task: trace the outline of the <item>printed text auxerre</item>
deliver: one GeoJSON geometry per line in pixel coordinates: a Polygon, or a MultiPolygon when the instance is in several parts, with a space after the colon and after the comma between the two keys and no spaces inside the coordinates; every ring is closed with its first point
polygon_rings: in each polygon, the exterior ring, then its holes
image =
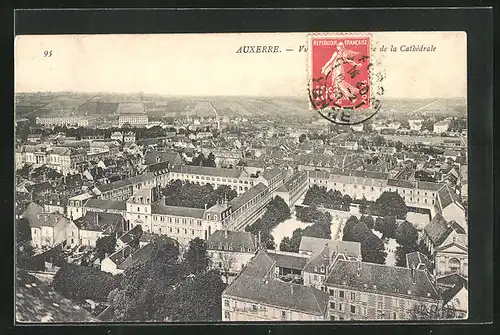
{"type": "Polygon", "coordinates": [[[279,46],[262,46],[258,45],[260,46],[242,46],[235,52],[238,53],[275,53],[282,52],[279,50],[279,46]]]}

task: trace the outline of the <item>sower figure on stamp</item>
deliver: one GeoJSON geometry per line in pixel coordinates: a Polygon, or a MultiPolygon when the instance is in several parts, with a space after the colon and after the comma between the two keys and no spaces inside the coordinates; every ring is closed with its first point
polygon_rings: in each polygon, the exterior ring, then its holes
{"type": "Polygon", "coordinates": [[[353,60],[355,56],[359,54],[359,53],[345,48],[343,43],[339,42],[337,45],[337,51],[333,53],[332,57],[328,60],[322,68],[321,72],[326,75],[327,78],[330,77],[331,83],[329,91],[333,93],[337,101],[348,99],[353,101],[357,98],[359,91],[356,87],[352,86],[346,79],[346,73],[345,64],[350,63],[353,67],[354,72],[357,68],[361,67],[361,63],[357,63],[353,60]]]}

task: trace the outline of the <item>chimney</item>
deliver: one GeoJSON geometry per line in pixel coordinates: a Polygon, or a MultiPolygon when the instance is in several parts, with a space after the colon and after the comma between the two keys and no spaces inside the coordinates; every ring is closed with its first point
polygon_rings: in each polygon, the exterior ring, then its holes
{"type": "Polygon", "coordinates": [[[258,244],[260,247],[261,243],[261,232],[259,229],[258,234],[258,244]]]}
{"type": "Polygon", "coordinates": [[[294,292],[293,288],[293,284],[290,284],[290,293],[293,297],[293,290],[294,292]]]}
{"type": "Polygon", "coordinates": [[[360,275],[361,267],[361,263],[358,264],[357,273],[358,278],[360,275]]]}
{"type": "Polygon", "coordinates": [[[228,237],[228,230],[226,229],[224,230],[225,234],[224,235],[226,240],[228,237]]]}
{"type": "Polygon", "coordinates": [[[99,223],[99,216],[97,212],[96,213],[96,224],[98,227],[99,223]]]}
{"type": "Polygon", "coordinates": [[[411,267],[411,274],[412,280],[412,284],[416,284],[416,277],[415,273],[416,273],[415,267],[413,264],[411,267]]]}
{"type": "Polygon", "coordinates": [[[204,206],[205,210],[207,210],[207,206],[206,202],[204,206]]]}

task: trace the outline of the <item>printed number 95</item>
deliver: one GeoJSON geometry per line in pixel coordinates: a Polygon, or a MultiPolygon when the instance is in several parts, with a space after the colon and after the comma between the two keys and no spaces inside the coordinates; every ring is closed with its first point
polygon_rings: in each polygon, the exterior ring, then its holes
{"type": "Polygon", "coordinates": [[[45,50],[43,54],[44,54],[44,57],[51,57],[52,55],[52,50],[45,50]]]}

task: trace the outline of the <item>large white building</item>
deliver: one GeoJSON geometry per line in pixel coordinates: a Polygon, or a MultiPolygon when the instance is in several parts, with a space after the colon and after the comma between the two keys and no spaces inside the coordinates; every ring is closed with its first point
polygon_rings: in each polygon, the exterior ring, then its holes
{"type": "Polygon", "coordinates": [[[70,126],[87,127],[89,124],[89,120],[85,118],[79,117],[37,117],[36,120],[36,124],[38,125],[51,127],[54,126],[70,126]]]}
{"type": "Polygon", "coordinates": [[[148,124],[149,123],[149,119],[147,115],[145,114],[124,114],[119,116],[119,126],[122,127],[123,125],[128,124],[131,126],[144,126],[148,124]]]}

